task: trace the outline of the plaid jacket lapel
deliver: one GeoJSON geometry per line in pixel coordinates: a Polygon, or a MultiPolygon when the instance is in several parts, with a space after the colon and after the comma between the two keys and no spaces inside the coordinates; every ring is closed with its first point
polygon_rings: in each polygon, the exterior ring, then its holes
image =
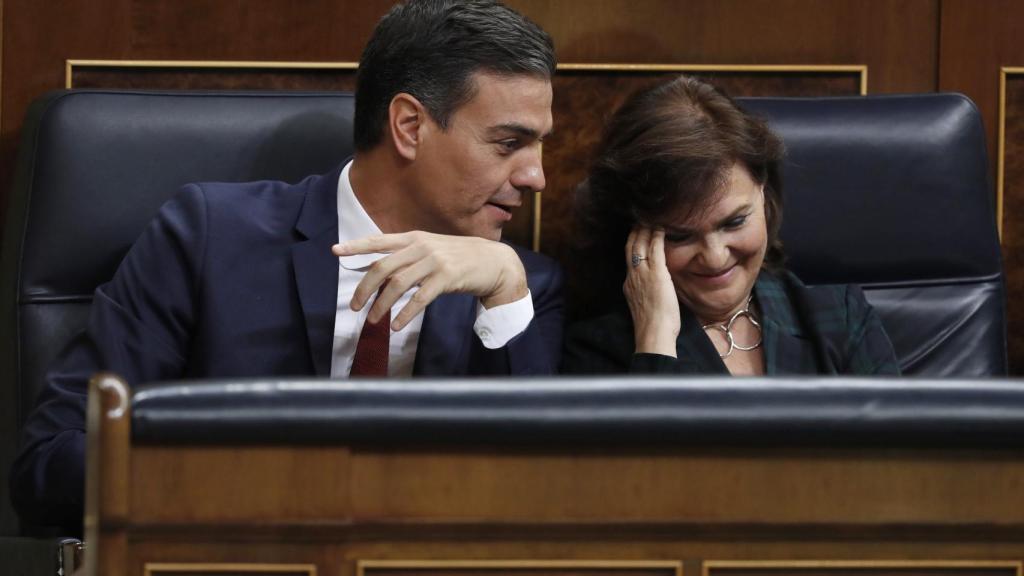
{"type": "Polygon", "coordinates": [[[709,374],[729,374],[728,370],[712,343],[705,333],[695,315],[687,309],[682,315],[682,323],[676,346],[680,360],[680,371],[686,373],[709,374]]]}
{"type": "Polygon", "coordinates": [[[762,320],[763,344],[765,359],[765,371],[767,375],[802,373],[816,373],[816,354],[814,344],[801,328],[797,313],[782,280],[769,272],[762,271],[755,284],[754,292],[762,320]]]}

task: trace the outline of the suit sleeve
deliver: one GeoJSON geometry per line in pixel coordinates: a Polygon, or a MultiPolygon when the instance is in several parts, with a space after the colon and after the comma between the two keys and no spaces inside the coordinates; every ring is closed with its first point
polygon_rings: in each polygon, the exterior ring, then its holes
{"type": "Polygon", "coordinates": [[[610,331],[608,326],[595,326],[593,321],[572,326],[567,334],[563,362],[563,372],[567,374],[593,375],[606,374],[636,374],[647,375],[670,374],[701,374],[699,367],[693,362],[666,355],[649,353],[634,353],[635,346],[630,332],[624,330],[618,334],[610,331]]]}
{"type": "Polygon", "coordinates": [[[527,267],[530,292],[533,297],[534,317],[524,332],[507,344],[509,368],[510,373],[514,375],[551,375],[557,373],[561,362],[564,324],[564,275],[560,266],[551,259],[516,248],[527,267]]]}
{"type": "Polygon", "coordinates": [[[626,328],[618,326],[615,318],[609,316],[596,319],[573,323],[568,329],[565,340],[562,369],[563,373],[581,375],[620,374],[629,373],[631,350],[618,330],[626,328]]]}
{"type": "Polygon", "coordinates": [[[598,318],[576,323],[569,328],[566,338],[563,362],[563,372],[571,374],[673,374],[697,372],[692,362],[681,361],[674,357],[658,354],[636,353],[631,320],[626,314],[612,313],[598,318]]]}
{"type": "Polygon", "coordinates": [[[88,379],[99,370],[117,373],[132,385],[182,376],[194,318],[194,305],[206,236],[206,208],[201,188],[191,185],[166,204],[129,251],[111,281],[95,290],[86,329],[71,342],[49,371],[35,408],[27,419],[21,435],[19,454],[13,466],[10,479],[12,500],[24,525],[59,526],[72,533],[80,531],[84,500],[85,411],[88,379]]]}
{"type": "Polygon", "coordinates": [[[847,360],[844,372],[848,374],[863,375],[900,375],[900,370],[893,346],[877,314],[867,301],[859,287],[850,285],[846,294],[846,302],[849,333],[849,346],[846,356],[847,360]]]}

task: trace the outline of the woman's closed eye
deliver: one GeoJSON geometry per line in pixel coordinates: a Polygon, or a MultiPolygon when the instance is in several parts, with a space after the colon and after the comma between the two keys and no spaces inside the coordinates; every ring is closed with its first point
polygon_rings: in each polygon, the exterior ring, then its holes
{"type": "Polygon", "coordinates": [[[687,243],[693,240],[694,236],[692,233],[686,232],[666,232],[665,237],[665,242],[676,244],[682,244],[687,243]]]}
{"type": "Polygon", "coordinates": [[[735,230],[741,228],[746,222],[748,218],[748,215],[740,215],[742,216],[737,216],[728,220],[722,224],[722,228],[726,230],[735,230]]]}

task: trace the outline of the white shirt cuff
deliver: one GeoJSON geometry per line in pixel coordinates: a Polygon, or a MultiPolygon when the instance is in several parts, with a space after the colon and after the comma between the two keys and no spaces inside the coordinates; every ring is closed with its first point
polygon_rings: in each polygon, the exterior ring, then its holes
{"type": "Polygon", "coordinates": [[[528,289],[526,296],[517,301],[487,309],[477,300],[477,316],[474,326],[474,331],[487,349],[496,349],[504,346],[512,339],[525,331],[532,320],[534,313],[531,294],[528,289]]]}

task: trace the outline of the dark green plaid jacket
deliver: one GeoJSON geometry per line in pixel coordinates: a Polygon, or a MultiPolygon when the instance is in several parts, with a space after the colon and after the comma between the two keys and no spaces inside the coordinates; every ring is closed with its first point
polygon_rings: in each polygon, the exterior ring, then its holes
{"type": "MultiPolygon", "coordinates": [[[[899,367],[892,345],[877,316],[857,286],[829,286],[807,287],[789,271],[778,274],[762,271],[755,284],[754,293],[761,317],[766,375],[808,374],[899,375],[899,367]]],[[[624,310],[573,325],[568,331],[563,359],[563,373],[660,373],[729,374],[727,369],[694,315],[684,310],[681,332],[677,341],[677,358],[652,354],[634,354],[633,326],[628,311],[624,310]]]]}

